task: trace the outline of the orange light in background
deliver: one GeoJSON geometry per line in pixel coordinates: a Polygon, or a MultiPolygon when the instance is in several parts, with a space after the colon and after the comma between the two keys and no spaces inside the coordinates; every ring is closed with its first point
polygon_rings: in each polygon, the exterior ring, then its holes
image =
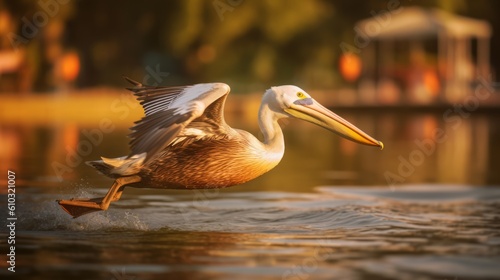
{"type": "Polygon", "coordinates": [[[427,116],[422,120],[423,126],[423,137],[429,139],[434,139],[435,135],[435,132],[438,127],[438,124],[436,118],[432,116],[427,116]]]}
{"type": "Polygon", "coordinates": [[[341,56],[339,62],[340,73],[345,80],[350,82],[354,81],[358,79],[360,75],[362,67],[362,63],[360,59],[357,55],[350,53],[346,53],[342,55],[341,56]]]}
{"type": "Polygon", "coordinates": [[[432,70],[425,70],[423,78],[425,87],[427,91],[427,92],[431,93],[432,96],[437,96],[440,90],[440,83],[436,71],[432,70]]]}
{"type": "Polygon", "coordinates": [[[209,63],[213,61],[215,59],[216,55],[216,49],[211,45],[205,44],[207,45],[204,45],[199,48],[197,54],[199,62],[200,61],[203,63],[209,63]]]}
{"type": "Polygon", "coordinates": [[[8,33],[11,27],[12,18],[10,14],[10,13],[5,10],[1,10],[3,11],[0,11],[0,35],[1,33],[3,35],[8,33]]]}
{"type": "Polygon", "coordinates": [[[21,50],[5,51],[0,51],[0,73],[5,73],[14,72],[20,69],[25,58],[25,52],[22,48],[21,50]]]}
{"type": "Polygon", "coordinates": [[[67,52],[61,59],[61,76],[64,81],[72,82],[76,79],[79,73],[80,69],[80,62],[78,54],[75,52],[67,52]]]}

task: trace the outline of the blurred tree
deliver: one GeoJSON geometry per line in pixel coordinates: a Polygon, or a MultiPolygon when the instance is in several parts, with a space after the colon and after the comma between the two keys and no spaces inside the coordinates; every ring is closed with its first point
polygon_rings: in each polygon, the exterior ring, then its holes
{"type": "Polygon", "coordinates": [[[182,2],[172,22],[165,22],[167,31],[164,35],[165,46],[178,58],[184,59],[184,68],[186,72],[197,80],[227,79],[227,77],[241,83],[250,81],[266,83],[285,77],[289,78],[293,71],[285,70],[286,75],[279,75],[285,66],[297,67],[295,63],[301,60],[298,56],[303,49],[311,49],[311,42],[294,40],[298,37],[319,26],[323,19],[331,14],[322,1],[288,1],[284,0],[270,1],[222,1],[218,5],[228,5],[221,15],[217,10],[217,1],[190,0],[182,2]]]}
{"type": "MultiPolygon", "coordinates": [[[[40,27],[42,36],[34,36],[26,46],[30,65],[36,65],[32,70],[38,81],[35,89],[51,88],[54,62],[48,58],[64,57],[70,49],[80,57],[79,74],[76,80],[78,86],[92,86],[104,84],[123,85],[122,75],[156,84],[181,84],[212,81],[223,81],[231,84],[235,91],[252,91],[276,84],[293,83],[312,88],[328,88],[341,86],[345,82],[338,73],[340,53],[339,43],[344,42],[352,44],[355,34],[353,27],[358,20],[368,18],[385,9],[391,0],[363,1],[359,0],[339,1],[315,0],[306,1],[290,0],[208,0],[163,1],[159,0],[148,0],[140,2],[129,0],[117,2],[87,0],[83,1],[63,1],[53,16],[49,16],[49,24],[40,27]],[[63,26],[62,31],[58,29],[59,23],[63,26]]],[[[439,7],[453,12],[489,19],[495,27],[500,23],[495,11],[500,7],[499,1],[478,1],[474,2],[442,0],[437,1],[425,0],[417,1],[399,0],[400,6],[419,5],[426,7],[439,7]]],[[[33,1],[29,0],[10,1],[0,0],[0,9],[7,9],[12,15],[18,33],[22,31],[22,18],[32,19],[35,13],[46,10],[46,3],[59,3],[58,0],[33,1]]],[[[499,55],[492,52],[492,63],[498,65],[499,55]]],[[[499,47],[500,41],[494,37],[492,41],[492,49],[499,47]]]]}
{"type": "Polygon", "coordinates": [[[6,52],[21,53],[23,57],[22,68],[13,74],[19,76],[18,82],[14,80],[14,83],[19,83],[17,90],[23,92],[32,91],[32,89],[40,90],[53,89],[57,87],[59,83],[56,72],[60,61],[65,54],[65,49],[63,40],[66,29],[66,22],[74,15],[74,1],[61,1],[61,3],[55,0],[37,1],[19,0],[21,1],[4,1],[0,0],[0,10],[5,11],[12,15],[11,26],[3,38],[6,38],[0,47],[6,52]],[[5,44],[6,40],[10,44],[5,44]]]}

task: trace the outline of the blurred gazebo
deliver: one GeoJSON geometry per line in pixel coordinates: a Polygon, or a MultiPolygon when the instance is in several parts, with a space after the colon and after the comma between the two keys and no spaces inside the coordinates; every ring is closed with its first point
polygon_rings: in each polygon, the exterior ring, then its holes
{"type": "Polygon", "coordinates": [[[363,74],[360,83],[360,100],[369,103],[375,101],[388,104],[403,102],[408,103],[458,102],[464,99],[467,93],[471,91],[479,76],[489,81],[490,74],[489,49],[491,33],[491,27],[488,22],[456,15],[434,9],[429,10],[417,7],[407,7],[396,13],[373,17],[356,23],[357,36],[363,36],[368,43],[360,48],[363,65],[363,74]]]}

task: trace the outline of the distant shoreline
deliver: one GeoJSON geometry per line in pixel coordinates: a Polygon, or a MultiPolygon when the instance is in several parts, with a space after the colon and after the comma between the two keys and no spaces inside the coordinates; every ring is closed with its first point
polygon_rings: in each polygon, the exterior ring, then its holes
{"type": "MultiPolygon", "coordinates": [[[[44,124],[75,123],[85,126],[92,126],[104,119],[110,119],[120,127],[130,127],[134,122],[143,116],[142,108],[131,93],[123,88],[96,88],[76,90],[62,94],[0,94],[0,119],[3,125],[8,124],[44,124]]],[[[423,112],[438,112],[453,108],[454,104],[439,103],[435,104],[352,104],[343,103],[330,97],[331,95],[325,92],[313,91],[312,95],[321,103],[330,108],[340,111],[360,111],[380,113],[389,112],[410,112],[414,113],[423,112]]],[[[255,120],[261,99],[262,93],[252,93],[248,94],[231,94],[227,100],[225,111],[226,115],[236,115],[244,121],[255,120]]],[[[500,113],[500,102],[496,102],[499,96],[494,96],[493,100],[488,100],[480,104],[475,111],[493,113],[500,113]]]]}

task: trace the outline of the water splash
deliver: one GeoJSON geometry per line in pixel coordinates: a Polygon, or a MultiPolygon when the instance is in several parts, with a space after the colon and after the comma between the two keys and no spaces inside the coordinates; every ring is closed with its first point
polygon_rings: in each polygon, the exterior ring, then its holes
{"type": "MultiPolygon", "coordinates": [[[[446,219],[449,223],[455,217],[455,223],[464,223],[463,219],[456,217],[457,205],[482,200],[492,202],[500,200],[500,191],[496,189],[480,188],[450,187],[445,189],[408,187],[405,191],[392,192],[384,188],[356,188],[322,187],[312,194],[255,192],[237,193],[221,193],[201,203],[196,203],[197,198],[191,194],[172,196],[167,199],[160,195],[124,195],[121,201],[114,203],[108,211],[97,212],[74,219],[62,210],[53,199],[55,196],[45,194],[25,195],[19,208],[19,212],[22,217],[21,230],[77,230],[81,231],[120,230],[150,231],[161,230],[193,231],[252,232],[301,232],[339,230],[363,231],[383,228],[416,229],[435,228],[441,226],[434,221],[446,219]],[[443,203],[448,205],[442,210],[443,203]],[[437,205],[434,201],[442,202],[437,205]],[[450,209],[456,212],[449,213],[450,209]]],[[[103,195],[102,191],[90,192],[88,186],[82,185],[74,190],[70,197],[94,197],[103,195]]],[[[461,214],[466,215],[468,211],[462,210],[461,214]]],[[[469,205],[468,210],[474,209],[473,205],[469,205]]]]}
{"type": "Polygon", "coordinates": [[[140,220],[139,216],[129,211],[104,211],[91,215],[83,216],[77,219],[74,219],[61,209],[54,198],[91,197],[102,196],[103,194],[98,191],[90,190],[88,185],[84,184],[79,184],[73,190],[71,194],[58,195],[40,194],[26,194],[18,195],[19,199],[18,213],[19,225],[19,230],[41,230],[39,231],[54,230],[87,231],[124,229],[135,230],[148,230],[147,226],[140,220]]]}

